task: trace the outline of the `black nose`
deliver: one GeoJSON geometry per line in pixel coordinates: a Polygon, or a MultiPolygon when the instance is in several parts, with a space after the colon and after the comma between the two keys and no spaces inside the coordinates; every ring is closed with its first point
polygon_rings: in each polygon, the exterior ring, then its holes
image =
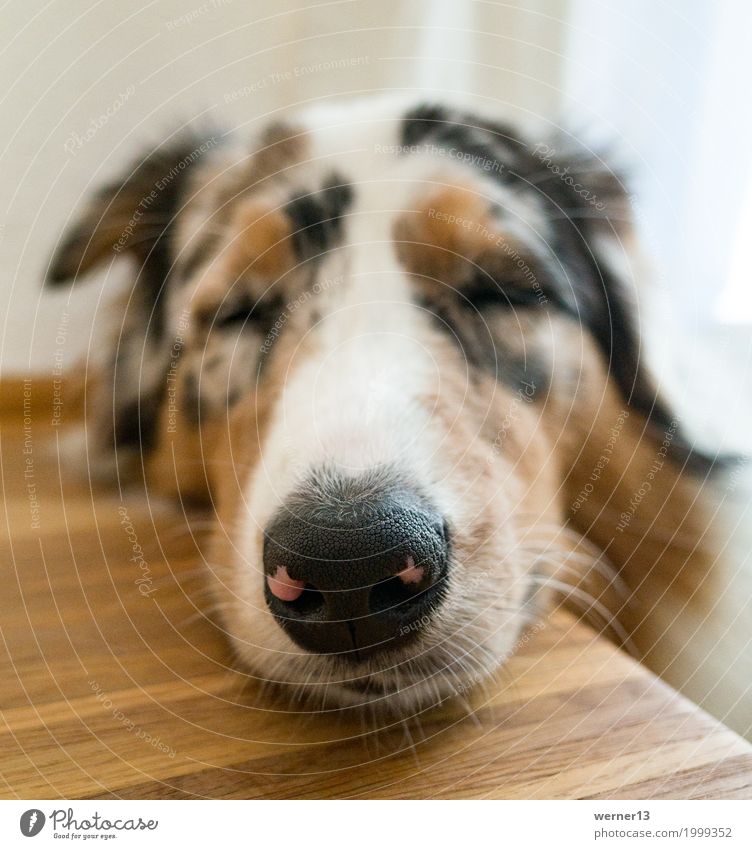
{"type": "Polygon", "coordinates": [[[267,603],[282,627],[301,647],[316,653],[337,654],[356,662],[379,652],[394,650],[416,635],[428,622],[441,603],[446,590],[449,549],[448,533],[441,514],[424,499],[404,487],[366,496],[352,487],[344,487],[340,497],[301,496],[282,509],[266,530],[264,545],[265,589],[267,603]]]}

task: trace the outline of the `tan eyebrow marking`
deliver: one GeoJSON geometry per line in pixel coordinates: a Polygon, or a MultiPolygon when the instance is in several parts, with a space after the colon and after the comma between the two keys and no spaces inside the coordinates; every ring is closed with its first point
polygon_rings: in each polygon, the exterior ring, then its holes
{"type": "Polygon", "coordinates": [[[504,232],[498,220],[494,217],[492,204],[479,193],[461,186],[441,187],[426,195],[414,209],[402,214],[395,223],[393,231],[398,257],[408,271],[459,286],[473,276],[478,266],[485,269],[498,269],[502,245],[513,242],[504,232]]]}
{"type": "Polygon", "coordinates": [[[202,320],[212,320],[218,304],[224,300],[230,291],[256,291],[256,297],[260,296],[267,288],[272,287],[295,266],[296,261],[290,218],[267,197],[243,201],[235,207],[229,229],[234,235],[221,254],[211,273],[203,278],[194,295],[194,312],[202,320]]]}
{"type": "Polygon", "coordinates": [[[266,278],[271,284],[293,268],[295,264],[295,256],[290,217],[281,209],[275,209],[269,205],[268,201],[249,200],[238,207],[232,221],[231,228],[236,234],[229,248],[226,263],[226,272],[234,279],[248,273],[266,278]]]}
{"type": "Polygon", "coordinates": [[[227,206],[227,227],[236,236],[227,249],[226,272],[234,278],[248,272],[276,280],[294,266],[291,221],[283,211],[275,209],[275,201],[270,200],[261,184],[271,179],[281,171],[301,161],[308,147],[308,135],[299,126],[279,122],[267,128],[259,139],[259,149],[252,156],[247,166],[248,189],[244,195],[242,187],[235,186],[236,199],[227,206]]]}
{"type": "Polygon", "coordinates": [[[201,172],[201,182],[194,186],[193,205],[205,209],[206,226],[192,233],[188,245],[184,247],[185,255],[182,265],[182,276],[187,278],[199,267],[216,253],[221,243],[223,233],[233,226],[233,220],[239,206],[267,192],[275,183],[275,176],[303,160],[310,144],[308,132],[297,125],[279,122],[267,128],[258,139],[255,152],[229,165],[222,158],[213,166],[201,172]]]}

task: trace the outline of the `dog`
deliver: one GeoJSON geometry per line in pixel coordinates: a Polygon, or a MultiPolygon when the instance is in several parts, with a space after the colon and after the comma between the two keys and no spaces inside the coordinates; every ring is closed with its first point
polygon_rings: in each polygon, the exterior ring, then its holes
{"type": "Polygon", "coordinates": [[[636,314],[641,266],[625,182],[605,160],[562,130],[541,134],[441,103],[406,105],[366,101],[307,109],[245,138],[184,132],[147,151],[88,202],[55,250],[46,276],[49,286],[72,282],[105,263],[127,257],[133,270],[132,287],[109,307],[117,329],[88,391],[92,446],[122,481],[143,471],[150,489],[208,502],[215,515],[209,574],[222,622],[240,662],[258,677],[285,685],[317,707],[380,704],[402,715],[422,711],[488,681],[557,598],[578,605],[658,669],[677,661],[683,645],[668,626],[707,577],[697,492],[715,460],[694,449],[644,364],[636,314]]]}

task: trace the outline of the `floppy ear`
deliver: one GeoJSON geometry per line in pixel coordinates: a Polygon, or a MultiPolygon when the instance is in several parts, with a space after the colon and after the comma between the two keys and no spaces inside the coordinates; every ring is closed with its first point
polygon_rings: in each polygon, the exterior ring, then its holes
{"type": "Polygon", "coordinates": [[[169,262],[166,242],[180,206],[180,198],[185,179],[192,167],[216,142],[215,138],[203,139],[184,136],[172,143],[147,152],[126,169],[122,176],[99,190],[89,201],[78,218],[68,229],[53,255],[46,277],[47,285],[56,285],[73,280],[101,263],[121,255],[128,255],[136,259],[148,279],[163,281],[169,262]]]}
{"type": "Polygon", "coordinates": [[[631,208],[624,180],[605,160],[585,146],[569,140],[562,135],[547,144],[536,144],[532,150],[532,182],[542,194],[551,213],[555,252],[569,272],[568,286],[574,290],[577,314],[593,335],[607,362],[609,375],[629,403],[659,425],[667,425],[671,418],[656,398],[656,391],[641,359],[639,329],[635,321],[636,305],[635,294],[620,267],[627,266],[633,240],[631,208]],[[621,255],[622,262],[614,261],[621,255]]]}
{"type": "Polygon", "coordinates": [[[100,373],[94,376],[91,398],[91,413],[95,422],[96,440],[104,457],[112,457],[115,445],[119,450],[114,455],[123,472],[129,467],[129,449],[148,451],[155,440],[158,412],[167,385],[161,365],[169,362],[169,341],[165,349],[164,291],[173,262],[172,235],[178,214],[191,193],[189,174],[216,143],[216,139],[184,134],[178,140],[141,155],[120,177],[98,191],[89,201],[78,218],[68,229],[52,258],[46,280],[47,285],[57,285],[76,279],[98,265],[124,254],[134,259],[137,269],[131,296],[123,300],[117,338],[113,339],[100,373]]]}
{"type": "Polygon", "coordinates": [[[584,146],[574,146],[561,137],[549,144],[539,144],[533,148],[533,158],[539,160],[533,170],[535,186],[555,208],[557,249],[570,270],[570,281],[577,289],[578,313],[597,343],[605,359],[610,379],[616,384],[627,403],[645,417],[655,439],[670,439],[669,453],[674,460],[698,473],[707,473],[714,465],[723,466],[726,457],[711,458],[693,446],[678,424],[677,417],[658,390],[648,367],[637,321],[636,296],[622,267],[628,269],[634,239],[632,210],[624,179],[599,156],[584,146]]]}

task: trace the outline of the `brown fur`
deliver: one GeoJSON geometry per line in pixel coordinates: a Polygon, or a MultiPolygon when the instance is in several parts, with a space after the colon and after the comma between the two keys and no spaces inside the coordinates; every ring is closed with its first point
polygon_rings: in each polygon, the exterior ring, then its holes
{"type": "Polygon", "coordinates": [[[507,252],[500,249],[504,243],[514,249],[515,241],[493,216],[492,208],[481,187],[476,190],[471,186],[447,186],[427,194],[414,209],[402,214],[394,224],[394,236],[400,258],[407,269],[422,278],[426,278],[457,286],[468,281],[478,269],[503,273],[505,265],[511,267],[507,252]]]}
{"type": "Polygon", "coordinates": [[[259,147],[252,160],[252,165],[256,181],[260,181],[278,175],[298,163],[302,162],[307,152],[308,144],[306,132],[296,125],[281,122],[271,126],[262,134],[259,147]]]}

